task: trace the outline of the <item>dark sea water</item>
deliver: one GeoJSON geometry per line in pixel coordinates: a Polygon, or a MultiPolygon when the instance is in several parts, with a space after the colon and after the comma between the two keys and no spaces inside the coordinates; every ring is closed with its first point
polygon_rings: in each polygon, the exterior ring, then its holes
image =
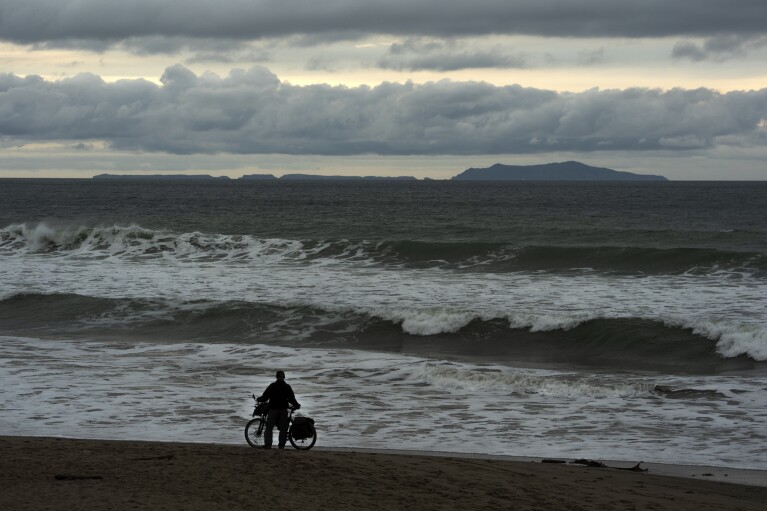
{"type": "Polygon", "coordinates": [[[692,182],[622,183],[323,182],[0,180],[0,379],[10,391],[0,398],[0,433],[239,442],[251,392],[266,385],[277,368],[285,369],[307,412],[321,425],[320,444],[430,449],[511,454],[620,457],[766,468],[767,408],[767,183],[692,182]],[[434,421],[445,426],[440,436],[428,434],[434,421]]]}

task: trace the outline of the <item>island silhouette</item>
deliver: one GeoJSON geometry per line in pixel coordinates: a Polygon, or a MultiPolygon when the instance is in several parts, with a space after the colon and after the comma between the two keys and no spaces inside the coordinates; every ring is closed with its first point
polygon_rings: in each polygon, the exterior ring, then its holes
{"type": "Polygon", "coordinates": [[[647,175],[618,171],[611,169],[591,166],[575,161],[522,166],[518,165],[506,165],[498,163],[488,168],[469,168],[451,179],[457,181],[667,181],[668,179],[659,175],[647,175]]]}
{"type": "MultiPolygon", "coordinates": [[[[577,161],[532,165],[507,165],[498,163],[486,168],[470,168],[451,178],[452,181],[669,181],[664,176],[639,174],[599,167],[593,167],[577,161]]],[[[371,181],[412,181],[418,179],[411,176],[350,176],[307,174],[286,174],[279,178],[271,174],[251,174],[242,176],[239,180],[258,181],[294,181],[301,180],[324,181],[358,180],[371,181]]],[[[229,180],[226,176],[168,174],[136,175],[100,174],[92,178],[99,180],[151,180],[155,179],[168,180],[229,180]]],[[[434,180],[429,177],[423,180],[434,180]]]]}

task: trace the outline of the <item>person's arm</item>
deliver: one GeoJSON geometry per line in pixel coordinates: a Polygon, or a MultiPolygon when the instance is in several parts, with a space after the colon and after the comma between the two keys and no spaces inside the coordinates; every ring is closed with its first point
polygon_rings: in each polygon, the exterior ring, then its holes
{"type": "Polygon", "coordinates": [[[291,387],[289,387],[289,395],[288,400],[290,404],[292,404],[295,409],[299,409],[301,406],[297,401],[291,387]]]}
{"type": "Polygon", "coordinates": [[[271,383],[266,389],[261,396],[257,398],[257,402],[265,402],[269,400],[271,396],[271,391],[272,387],[271,383]]]}

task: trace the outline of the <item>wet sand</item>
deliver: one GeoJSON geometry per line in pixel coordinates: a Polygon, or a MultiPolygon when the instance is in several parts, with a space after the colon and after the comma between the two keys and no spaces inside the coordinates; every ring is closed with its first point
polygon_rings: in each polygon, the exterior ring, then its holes
{"type": "Polygon", "coordinates": [[[763,510],[767,499],[767,487],[727,483],[690,477],[676,477],[620,470],[573,465],[454,456],[429,456],[396,453],[317,450],[256,450],[246,446],[19,437],[0,437],[0,510],[104,510],[108,509],[195,510],[281,509],[388,510],[510,509],[519,510],[763,510]]]}

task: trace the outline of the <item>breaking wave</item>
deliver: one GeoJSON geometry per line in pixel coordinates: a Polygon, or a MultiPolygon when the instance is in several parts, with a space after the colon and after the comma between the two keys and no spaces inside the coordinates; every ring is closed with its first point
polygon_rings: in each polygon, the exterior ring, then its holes
{"type": "Polygon", "coordinates": [[[626,368],[706,373],[751,369],[767,360],[767,331],[754,325],[707,322],[687,325],[647,318],[560,318],[544,316],[538,319],[519,317],[480,318],[464,311],[436,311],[340,309],[324,308],[298,303],[255,303],[243,301],[216,302],[207,300],[174,302],[160,299],[99,298],[70,294],[17,294],[0,300],[0,324],[5,333],[55,337],[65,335],[96,339],[129,339],[133,342],[227,342],[350,347],[383,351],[407,352],[427,356],[437,355],[536,363],[549,362],[594,367],[626,368]]]}
{"type": "Polygon", "coordinates": [[[0,255],[29,254],[45,254],[73,258],[111,258],[134,259],[170,258],[181,262],[186,260],[207,261],[314,263],[354,262],[358,264],[397,266],[413,268],[439,268],[461,271],[493,272],[548,271],[592,271],[649,274],[724,274],[759,276],[767,275],[767,257],[761,252],[742,252],[690,247],[666,248],[620,246],[517,246],[513,244],[472,242],[433,242],[406,240],[296,240],[239,235],[195,232],[185,233],[147,229],[137,225],[90,227],[83,226],[69,227],[39,223],[10,225],[0,230],[0,255]]]}

